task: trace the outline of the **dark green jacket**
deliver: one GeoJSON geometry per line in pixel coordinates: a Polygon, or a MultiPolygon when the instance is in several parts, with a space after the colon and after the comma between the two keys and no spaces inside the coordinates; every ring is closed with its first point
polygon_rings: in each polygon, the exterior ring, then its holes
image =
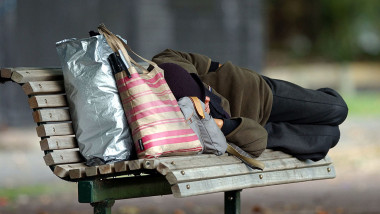
{"type": "Polygon", "coordinates": [[[273,96],[270,88],[262,77],[258,74],[250,70],[233,65],[231,62],[227,62],[222,65],[214,72],[208,72],[211,62],[209,57],[200,54],[186,53],[167,49],[153,57],[153,61],[158,64],[165,63],[174,63],[182,67],[190,73],[196,73],[204,83],[213,88],[213,93],[221,97],[224,110],[230,114],[232,118],[236,117],[241,119],[240,125],[226,137],[228,141],[233,142],[247,152],[257,157],[263,152],[266,147],[267,141],[267,133],[263,126],[265,125],[270,115],[272,106],[273,96]]]}

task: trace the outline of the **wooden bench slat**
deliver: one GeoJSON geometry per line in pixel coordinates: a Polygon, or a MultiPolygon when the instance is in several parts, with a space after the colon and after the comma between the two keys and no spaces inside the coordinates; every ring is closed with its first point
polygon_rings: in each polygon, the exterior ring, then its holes
{"type": "MultiPolygon", "coordinates": [[[[123,161],[116,162],[111,164],[112,169],[111,169],[114,172],[124,172],[132,170],[138,170],[143,168],[143,165],[145,160],[143,159],[139,159],[135,160],[123,161]]],[[[101,174],[107,174],[110,170],[110,169],[107,169],[105,165],[103,170],[102,168],[101,170],[104,172],[98,172],[101,174]]],[[[100,170],[101,165],[100,167],[99,165],[99,170],[100,170]]]]}
{"type": "Polygon", "coordinates": [[[87,177],[96,176],[99,174],[99,166],[90,166],[85,168],[85,172],[87,177]]]}
{"type": "Polygon", "coordinates": [[[128,170],[129,170],[129,169],[128,165],[129,161],[119,161],[114,163],[115,172],[124,172],[128,170]]]}
{"type": "MultiPolygon", "coordinates": [[[[219,158],[224,156],[218,156],[207,154],[203,154],[201,155],[197,155],[196,157],[196,161],[200,162],[201,165],[197,166],[197,165],[193,166],[188,163],[189,162],[183,162],[189,159],[194,159],[195,156],[182,156],[170,157],[166,157],[155,159],[149,159],[144,161],[144,168],[149,169],[154,169],[158,167],[159,167],[160,163],[165,162],[167,163],[162,164],[159,169],[156,169],[159,171],[163,173],[164,173],[175,168],[176,167],[171,164],[168,163],[177,159],[181,162],[177,162],[177,167],[181,167],[181,164],[185,164],[183,165],[188,168],[196,167],[207,166],[207,164],[208,160],[200,160],[203,158],[219,158]],[[167,169],[163,168],[168,167],[167,169]]],[[[263,153],[257,160],[263,161],[270,160],[282,159],[287,158],[291,158],[292,156],[283,152],[270,150],[268,149],[263,152],[263,153]]],[[[233,163],[239,163],[234,158],[233,163]]]]}
{"type": "Polygon", "coordinates": [[[54,94],[61,93],[65,93],[64,85],[63,81],[37,81],[33,82],[28,82],[22,86],[22,88],[24,91],[26,95],[48,94],[54,94]]]}
{"type": "Polygon", "coordinates": [[[73,163],[75,164],[70,164],[56,165],[54,168],[54,174],[61,178],[64,178],[69,176],[69,172],[72,168],[73,169],[84,167],[87,166],[83,163],[73,163]]]}
{"type": "Polygon", "coordinates": [[[15,68],[12,72],[11,78],[14,82],[19,83],[24,83],[34,81],[46,81],[57,80],[61,80],[63,79],[62,70],[61,68],[46,68],[26,69],[19,69],[15,68]]]}
{"type": "Polygon", "coordinates": [[[71,118],[69,110],[66,108],[67,109],[61,108],[55,108],[51,109],[43,109],[37,110],[33,112],[33,117],[36,123],[37,122],[64,122],[71,121],[71,118]]]}
{"type": "Polygon", "coordinates": [[[107,164],[99,165],[99,173],[103,175],[107,174],[111,174],[115,172],[114,165],[114,163],[111,163],[107,164]]]}
{"type": "Polygon", "coordinates": [[[74,169],[70,169],[69,171],[69,175],[71,179],[79,179],[85,177],[86,177],[85,170],[86,166],[82,166],[84,167],[79,167],[74,169]]]}
{"type": "Polygon", "coordinates": [[[280,151],[275,151],[267,149],[256,159],[260,161],[261,161],[277,159],[287,158],[294,157],[290,155],[280,151]]]}
{"type": "Polygon", "coordinates": [[[206,167],[175,170],[168,172],[165,177],[171,185],[183,182],[199,180],[204,180],[214,178],[229,176],[247,174],[250,172],[258,171],[252,169],[248,167],[243,163],[239,163],[206,167]]]}
{"type": "Polygon", "coordinates": [[[128,168],[131,170],[138,170],[143,168],[143,165],[144,159],[138,159],[136,160],[132,160],[128,161],[128,168]]]}
{"type": "Polygon", "coordinates": [[[292,157],[293,158],[288,158],[272,160],[264,161],[265,166],[264,170],[265,172],[283,170],[285,169],[302,168],[314,166],[322,166],[329,165],[332,163],[330,158],[326,157],[323,159],[315,162],[310,160],[302,161],[301,161],[296,158],[292,157]]]}
{"type": "Polygon", "coordinates": [[[44,156],[45,163],[49,166],[54,165],[72,163],[79,163],[84,161],[84,159],[80,153],[78,149],[73,149],[69,150],[56,150],[53,152],[49,153],[44,156]]]}
{"type": "Polygon", "coordinates": [[[71,121],[70,113],[68,109],[42,109],[33,112],[33,118],[36,123],[39,122],[52,122],[67,121],[71,121]]]}
{"type": "Polygon", "coordinates": [[[11,78],[12,70],[11,68],[4,68],[0,69],[0,76],[3,78],[9,79],[11,78]]]}
{"type": "Polygon", "coordinates": [[[58,123],[56,124],[43,124],[39,126],[36,128],[37,134],[39,137],[52,136],[72,135],[74,134],[74,132],[71,123],[58,123]]]}
{"type": "Polygon", "coordinates": [[[205,194],[211,193],[228,191],[248,188],[281,184],[298,182],[322,179],[335,178],[335,171],[332,165],[328,166],[320,166],[309,168],[292,169],[279,171],[262,172],[262,173],[233,176],[198,181],[179,183],[172,186],[172,192],[175,197],[184,197],[205,194]]]}
{"type": "MultiPolygon", "coordinates": [[[[112,174],[116,172],[115,167],[115,163],[111,163],[102,165],[94,166],[90,166],[85,168],[85,172],[86,176],[91,177],[91,176],[102,175],[112,174]]],[[[125,169],[124,171],[126,171],[125,169]]]]}
{"type": "Polygon", "coordinates": [[[33,96],[28,99],[28,101],[30,108],[34,109],[37,108],[44,108],[63,107],[68,107],[67,101],[65,95],[42,95],[38,96],[33,96]]]}
{"type": "Polygon", "coordinates": [[[233,156],[216,156],[214,155],[213,157],[205,158],[198,157],[194,157],[191,159],[183,160],[179,160],[171,162],[160,162],[157,168],[157,171],[161,173],[163,175],[165,175],[171,171],[179,169],[185,169],[212,166],[225,165],[230,164],[241,163],[241,160],[233,156]]]}
{"type": "MultiPolygon", "coordinates": [[[[158,166],[160,162],[165,162],[170,163],[176,160],[183,160],[183,161],[187,160],[194,159],[194,157],[199,158],[211,158],[216,156],[212,154],[200,154],[200,155],[193,156],[195,155],[185,156],[175,156],[163,157],[151,159],[145,159],[143,165],[145,169],[156,169],[158,166]]],[[[227,154],[222,155],[225,156],[223,155],[227,156],[227,154]]]]}
{"type": "Polygon", "coordinates": [[[317,162],[309,161],[302,161],[302,162],[295,158],[288,158],[286,159],[264,161],[265,167],[264,171],[257,169],[253,169],[249,167],[242,163],[215,166],[211,166],[199,168],[183,169],[174,170],[168,173],[167,173],[166,177],[170,184],[175,184],[181,182],[197,180],[203,180],[221,177],[234,176],[239,175],[259,173],[272,171],[276,171],[294,169],[309,167],[331,165],[331,160],[327,158],[317,162]]]}
{"type": "Polygon", "coordinates": [[[59,68],[54,68],[38,67],[15,67],[13,68],[2,68],[0,69],[0,73],[1,77],[6,78],[11,78],[13,72],[21,71],[30,70],[30,71],[37,70],[56,69],[61,69],[59,68]]]}
{"type": "MultiPolygon", "coordinates": [[[[181,167],[181,163],[182,165],[183,163],[186,168],[197,167],[199,166],[193,166],[188,164],[188,162],[183,161],[190,160],[195,158],[200,162],[200,166],[204,165],[207,166],[207,164],[208,160],[202,160],[200,159],[207,158],[219,158],[224,156],[216,156],[212,154],[200,154],[202,155],[192,156],[181,156],[165,157],[154,159],[147,159],[145,160],[143,165],[145,169],[153,169],[157,168],[160,164],[160,163],[165,162],[161,167],[163,168],[157,169],[163,173],[164,173],[168,170],[174,169],[174,167],[176,167],[171,164],[172,161],[179,160],[180,162],[176,163],[177,167],[181,167]],[[170,166],[168,169],[164,169],[164,168],[170,166]]],[[[279,151],[275,151],[267,149],[269,150],[265,150],[263,154],[257,160],[263,161],[287,158],[293,157],[290,155],[279,151]]],[[[239,163],[234,158],[233,163],[239,163]]],[[[225,157],[228,154],[224,154],[225,157]]]]}
{"type": "Polygon", "coordinates": [[[47,138],[40,141],[40,146],[42,151],[51,150],[56,150],[69,149],[78,148],[78,145],[75,137],[59,137],[61,138],[56,137],[54,138],[47,138]]]}

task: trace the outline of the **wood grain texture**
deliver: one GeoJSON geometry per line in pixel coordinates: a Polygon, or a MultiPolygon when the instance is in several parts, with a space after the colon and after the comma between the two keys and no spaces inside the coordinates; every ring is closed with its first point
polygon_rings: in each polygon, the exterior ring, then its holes
{"type": "Polygon", "coordinates": [[[73,163],[75,164],[70,164],[56,165],[54,169],[54,174],[57,176],[62,178],[70,176],[69,175],[69,171],[72,169],[80,168],[85,167],[85,164],[83,163],[73,163]]]}
{"type": "Polygon", "coordinates": [[[171,185],[186,181],[204,180],[221,177],[246,174],[254,170],[247,166],[243,163],[234,163],[236,164],[221,165],[217,166],[213,166],[198,168],[183,169],[175,170],[168,172],[165,177],[171,185]]]}
{"type": "Polygon", "coordinates": [[[250,174],[218,178],[206,180],[179,183],[172,186],[172,192],[175,197],[184,197],[211,193],[228,191],[248,188],[281,184],[307,181],[323,179],[334,178],[335,176],[334,166],[330,165],[328,166],[322,166],[307,168],[294,169],[277,171],[265,172],[254,174],[250,174]]]}
{"type": "MultiPolygon", "coordinates": [[[[170,163],[174,161],[179,160],[183,161],[190,160],[196,158],[209,158],[216,157],[215,155],[211,154],[200,154],[200,155],[193,156],[195,155],[187,156],[177,156],[163,157],[151,159],[145,159],[143,165],[145,169],[156,169],[158,166],[160,162],[165,162],[170,163]]],[[[225,154],[221,156],[227,156],[227,154],[225,154]]]]}
{"type": "Polygon", "coordinates": [[[52,136],[72,135],[74,134],[74,132],[71,123],[58,123],[56,124],[44,124],[40,125],[36,128],[37,134],[39,137],[52,136]]]}
{"type": "Polygon", "coordinates": [[[71,169],[69,171],[69,175],[71,179],[78,179],[86,177],[85,170],[86,167],[77,167],[79,168],[71,169]]]}
{"type": "Polygon", "coordinates": [[[284,170],[306,168],[311,167],[322,166],[326,166],[331,164],[331,160],[328,158],[326,158],[317,162],[309,161],[300,161],[295,158],[289,158],[285,159],[268,160],[264,162],[266,166],[265,170],[253,169],[241,163],[226,165],[209,166],[200,168],[180,169],[174,170],[167,173],[166,177],[170,184],[174,184],[180,182],[184,182],[198,180],[203,180],[221,177],[224,177],[240,175],[250,174],[284,170]]]}
{"type": "Polygon", "coordinates": [[[292,169],[303,168],[319,166],[324,166],[332,164],[331,160],[328,156],[323,159],[315,162],[310,160],[301,161],[296,158],[292,157],[290,158],[276,159],[264,161],[266,167],[263,172],[276,171],[288,169],[292,169]]]}
{"type": "Polygon", "coordinates": [[[99,166],[92,166],[90,167],[86,167],[85,170],[86,176],[90,177],[93,176],[97,176],[99,173],[99,166]]]}
{"type": "Polygon", "coordinates": [[[42,110],[37,110],[33,112],[33,118],[36,123],[39,122],[52,122],[67,121],[71,121],[71,118],[70,113],[68,109],[40,109],[42,110]]]}
{"type": "Polygon", "coordinates": [[[37,108],[45,108],[64,107],[68,107],[67,101],[65,95],[42,95],[38,96],[33,96],[28,99],[28,101],[30,108],[34,109],[37,108]]]}
{"type": "Polygon", "coordinates": [[[4,68],[0,69],[0,75],[2,78],[9,79],[11,78],[12,70],[11,68],[4,68]]]}
{"type": "Polygon", "coordinates": [[[279,159],[293,157],[290,155],[280,151],[277,151],[269,150],[268,149],[266,150],[260,155],[261,156],[256,159],[260,161],[268,160],[279,159]]]}
{"type": "Polygon", "coordinates": [[[115,172],[124,172],[129,170],[129,166],[128,168],[129,161],[118,161],[120,162],[115,162],[114,164],[115,172]]]}
{"type": "Polygon", "coordinates": [[[63,79],[62,70],[59,68],[42,68],[38,69],[32,69],[14,70],[12,73],[11,78],[14,82],[19,83],[24,83],[32,81],[44,81],[61,80],[63,79]]]}
{"type": "Polygon", "coordinates": [[[160,162],[157,168],[157,171],[161,173],[162,175],[166,175],[169,172],[174,170],[190,168],[200,168],[210,166],[224,165],[237,163],[241,163],[241,160],[233,156],[215,156],[207,158],[202,158],[194,157],[193,159],[185,160],[179,160],[168,162],[160,162]]]}
{"type": "Polygon", "coordinates": [[[52,94],[65,93],[65,91],[63,81],[38,81],[34,82],[28,82],[23,85],[22,88],[24,91],[26,95],[30,95],[47,94],[52,94]]]}
{"type": "Polygon", "coordinates": [[[65,150],[56,150],[53,152],[46,154],[44,157],[45,162],[47,166],[62,164],[75,163],[79,163],[84,161],[84,159],[80,153],[78,149],[70,149],[65,150]]]}
{"type": "Polygon", "coordinates": [[[114,165],[113,163],[108,163],[110,164],[99,165],[99,173],[104,175],[105,174],[110,174],[115,172],[114,165]]]}
{"type": "Polygon", "coordinates": [[[138,170],[143,168],[143,165],[142,167],[144,160],[145,159],[138,159],[136,160],[130,160],[128,163],[128,168],[131,170],[138,170]]]}
{"type": "Polygon", "coordinates": [[[48,150],[56,150],[69,149],[78,148],[78,145],[75,137],[57,137],[53,138],[47,138],[40,141],[40,144],[41,150],[45,151],[48,150]]]}
{"type": "Polygon", "coordinates": [[[14,67],[12,68],[2,68],[0,69],[0,73],[1,77],[6,78],[11,78],[13,72],[24,71],[45,70],[51,70],[58,69],[60,68],[55,68],[37,67],[14,67]]]}

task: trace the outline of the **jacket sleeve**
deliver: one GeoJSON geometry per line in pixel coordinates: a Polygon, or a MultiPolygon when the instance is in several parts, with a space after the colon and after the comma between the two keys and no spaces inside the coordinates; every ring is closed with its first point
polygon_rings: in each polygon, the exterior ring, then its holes
{"type": "Polygon", "coordinates": [[[177,51],[175,51],[171,49],[167,49],[162,52],[156,55],[152,58],[152,61],[158,64],[165,63],[172,63],[176,64],[180,66],[190,73],[195,73],[201,76],[207,73],[209,69],[211,63],[211,59],[208,57],[200,54],[188,53],[177,51]]]}
{"type": "Polygon", "coordinates": [[[235,144],[248,153],[255,157],[259,157],[266,148],[267,144],[268,134],[264,127],[262,126],[254,120],[247,118],[241,117],[236,119],[242,120],[239,126],[229,134],[226,137],[227,141],[235,144]]]}

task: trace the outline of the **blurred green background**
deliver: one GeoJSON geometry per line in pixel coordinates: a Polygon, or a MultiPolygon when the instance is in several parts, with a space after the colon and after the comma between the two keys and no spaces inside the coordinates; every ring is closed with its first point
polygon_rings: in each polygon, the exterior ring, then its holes
{"type": "Polygon", "coordinates": [[[263,73],[282,79],[287,79],[306,87],[313,88],[328,86],[338,89],[343,95],[349,107],[349,115],[370,117],[380,115],[380,24],[380,1],[373,0],[357,1],[342,0],[338,1],[330,1],[326,0],[312,1],[299,0],[289,1],[271,0],[266,3],[267,11],[266,23],[267,35],[266,69],[263,73]]]}
{"type": "Polygon", "coordinates": [[[379,10],[380,6],[380,2],[375,0],[353,1],[346,0],[336,1],[321,0],[315,1],[296,0],[292,1],[271,0],[267,2],[268,11],[269,53],[273,51],[280,51],[286,56],[298,62],[320,61],[337,62],[346,62],[362,60],[369,61],[378,61],[380,56],[380,24],[379,26],[380,15],[379,10]]]}

